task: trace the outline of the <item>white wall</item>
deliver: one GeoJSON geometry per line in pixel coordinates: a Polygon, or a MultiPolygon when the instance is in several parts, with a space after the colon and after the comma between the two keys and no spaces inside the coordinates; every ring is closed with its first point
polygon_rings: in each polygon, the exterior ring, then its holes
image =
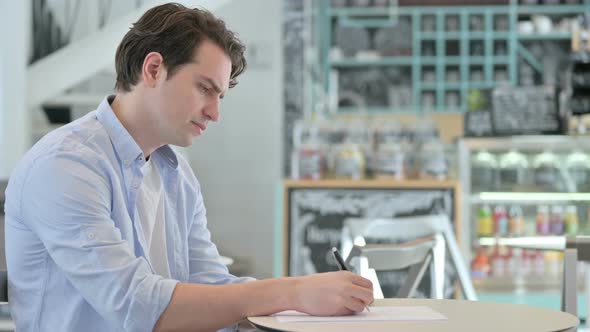
{"type": "Polygon", "coordinates": [[[252,263],[251,272],[255,277],[270,277],[273,271],[273,229],[275,221],[276,190],[281,178],[281,122],[283,109],[282,94],[282,48],[281,37],[282,15],[282,1],[272,0],[239,0],[215,13],[225,20],[229,28],[237,32],[250,51],[257,50],[248,56],[249,68],[239,78],[239,84],[227,94],[222,102],[221,121],[210,125],[204,136],[197,139],[193,147],[188,150],[189,158],[202,187],[208,213],[209,229],[222,254],[246,258],[252,263]]]}
{"type": "Polygon", "coordinates": [[[26,70],[29,48],[28,49],[30,22],[30,1],[0,1],[0,135],[0,179],[7,179],[11,171],[30,145],[30,125],[29,114],[25,109],[26,91],[26,70]]]}

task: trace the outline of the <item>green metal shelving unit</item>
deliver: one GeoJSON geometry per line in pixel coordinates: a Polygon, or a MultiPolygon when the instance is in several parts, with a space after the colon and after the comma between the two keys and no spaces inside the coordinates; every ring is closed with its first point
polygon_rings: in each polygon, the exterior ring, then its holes
{"type": "Polygon", "coordinates": [[[395,110],[384,106],[368,112],[406,112],[411,108],[414,112],[429,111],[445,112],[450,111],[467,111],[466,99],[471,89],[491,89],[497,84],[495,76],[504,70],[508,82],[518,86],[518,59],[522,58],[541,74],[543,70],[541,63],[522,44],[527,41],[566,41],[572,38],[570,33],[528,34],[518,34],[518,16],[538,14],[551,15],[574,15],[585,12],[590,12],[590,0],[585,0],[584,4],[576,5],[536,5],[528,6],[518,5],[515,0],[511,0],[510,5],[484,6],[442,6],[399,7],[394,9],[380,8],[331,8],[328,0],[320,0],[318,11],[320,18],[320,63],[323,73],[323,87],[327,93],[331,90],[330,71],[351,68],[363,68],[397,66],[411,67],[412,105],[401,110],[395,110]],[[388,16],[393,11],[396,18],[407,17],[411,20],[412,32],[412,56],[384,56],[368,59],[352,57],[348,58],[330,59],[330,52],[332,45],[332,23],[370,28],[389,27],[397,21],[388,16]],[[446,99],[449,92],[459,94],[459,109],[446,109],[446,99]],[[422,103],[424,93],[435,93],[435,104],[433,110],[425,110],[422,103]],[[458,18],[458,31],[445,31],[445,20],[452,15],[458,18]],[[427,16],[435,17],[435,31],[422,31],[422,20],[427,16]],[[483,19],[483,30],[470,30],[469,21],[474,15],[483,19]],[[451,66],[459,69],[459,80],[448,82],[446,77],[451,66]],[[434,43],[435,55],[425,55],[421,46],[425,43],[434,43]],[[423,72],[426,67],[435,71],[434,81],[423,81],[423,72]],[[470,49],[475,43],[483,44],[483,53],[475,56],[470,55],[470,49]],[[445,50],[450,42],[458,46],[458,54],[449,56],[445,50]],[[504,31],[495,29],[494,21],[503,18],[507,24],[504,31]],[[496,45],[504,44],[505,54],[497,54],[496,45]],[[480,70],[482,75],[474,75],[480,70]]]}

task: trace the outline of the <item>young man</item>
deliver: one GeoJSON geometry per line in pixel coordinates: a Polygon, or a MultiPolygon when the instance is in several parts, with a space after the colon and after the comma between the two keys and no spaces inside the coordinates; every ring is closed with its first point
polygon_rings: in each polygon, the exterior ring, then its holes
{"type": "Polygon", "coordinates": [[[203,134],[209,122],[219,120],[221,99],[245,68],[244,47],[222,21],[203,10],[189,9],[177,4],[166,4],[147,11],[124,37],[116,53],[117,94],[106,98],[95,111],[47,135],[28,152],[13,172],[6,193],[6,247],[11,311],[18,331],[152,331],[213,330],[229,326],[249,315],[263,315],[291,309],[318,315],[350,314],[361,311],[373,300],[372,285],[368,280],[348,272],[336,272],[300,277],[254,280],[232,276],[219,261],[219,255],[207,229],[205,211],[199,185],[187,162],[168,145],[189,146],[194,138],[203,134]]]}

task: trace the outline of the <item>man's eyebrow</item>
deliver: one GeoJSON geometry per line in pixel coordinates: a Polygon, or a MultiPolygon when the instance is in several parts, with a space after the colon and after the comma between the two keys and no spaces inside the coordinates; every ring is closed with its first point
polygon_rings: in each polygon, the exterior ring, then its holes
{"type": "Polygon", "coordinates": [[[206,77],[202,75],[199,75],[200,78],[204,80],[211,85],[216,92],[220,94],[220,98],[224,98],[224,94],[222,94],[222,91],[220,87],[210,78],[206,77]]]}

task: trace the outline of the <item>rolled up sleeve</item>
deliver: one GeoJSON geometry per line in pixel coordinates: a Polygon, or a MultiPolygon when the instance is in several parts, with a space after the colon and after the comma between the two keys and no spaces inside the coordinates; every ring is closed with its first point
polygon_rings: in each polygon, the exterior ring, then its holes
{"type": "Polygon", "coordinates": [[[28,171],[22,188],[21,211],[24,221],[40,238],[52,259],[82,296],[97,312],[114,326],[125,331],[151,331],[162,313],[169,303],[177,281],[169,279],[153,274],[146,260],[135,255],[129,243],[125,241],[111,217],[112,195],[112,181],[99,166],[101,161],[97,159],[81,160],[72,153],[65,153],[37,159],[28,171]]]}

